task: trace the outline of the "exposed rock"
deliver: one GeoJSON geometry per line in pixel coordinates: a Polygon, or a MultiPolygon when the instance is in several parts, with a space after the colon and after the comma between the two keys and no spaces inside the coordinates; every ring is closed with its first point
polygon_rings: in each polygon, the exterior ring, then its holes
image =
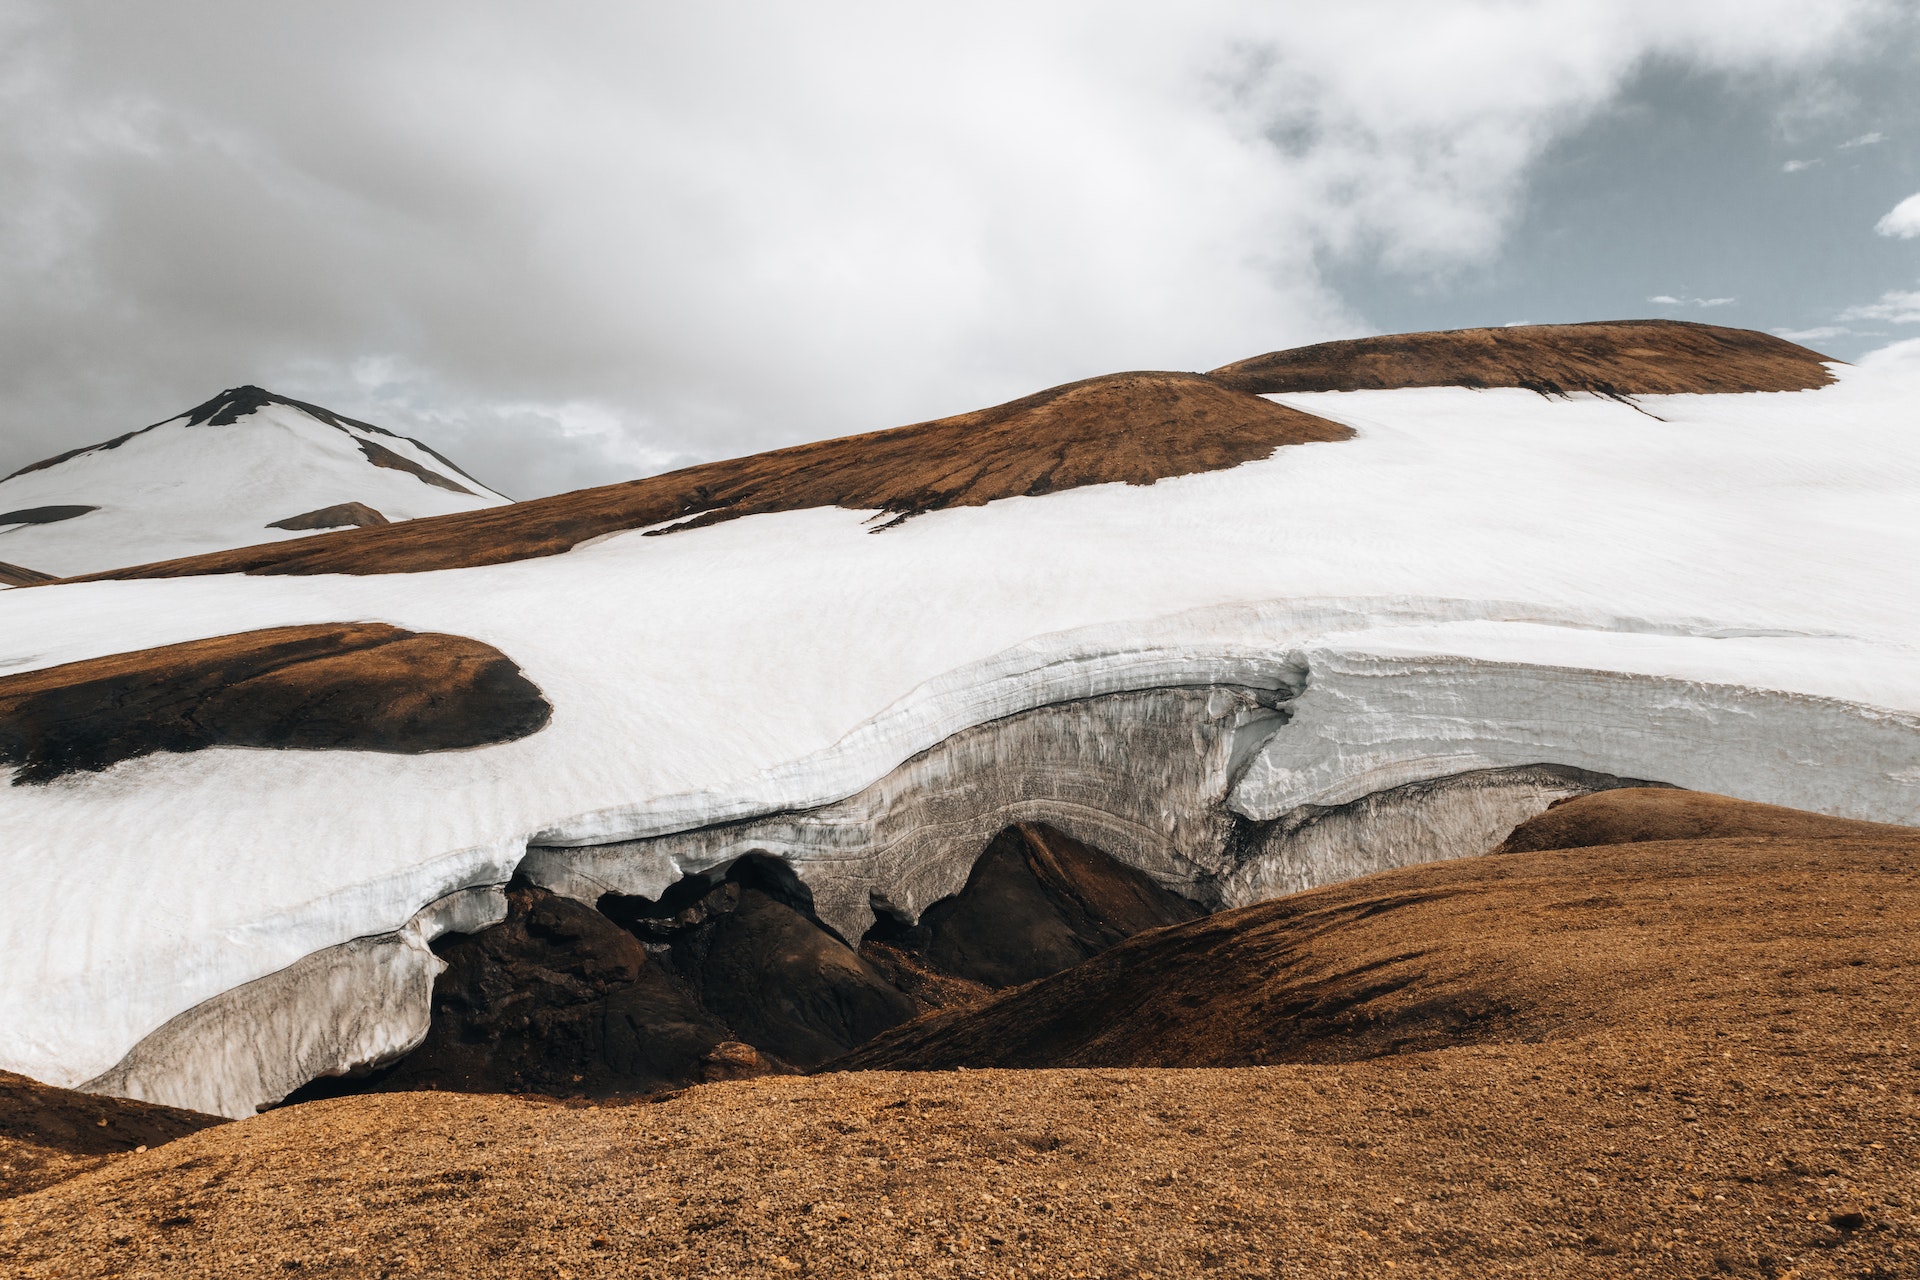
{"type": "Polygon", "coordinates": [[[687,529],[759,513],[832,506],[881,512],[891,517],[881,528],[922,512],[1115,482],[1145,485],[1160,479],[1227,468],[1268,456],[1284,445],[1346,440],[1353,432],[1344,426],[1234,390],[1194,373],[1134,372],[1094,378],[955,417],[697,466],[668,474],[516,504],[491,516],[480,512],[417,520],[347,542],[336,534],[113,571],[103,577],[160,577],[233,572],[284,574],[410,572],[504,562],[557,554],[594,537],[678,521],[673,529],[687,529]]]}
{"type": "Polygon", "coordinates": [[[317,509],[268,523],[267,527],[291,530],[317,530],[347,527],[374,527],[390,523],[385,516],[373,508],[357,501],[349,501],[317,509]]]}
{"type": "Polygon", "coordinates": [[[560,1095],[642,1093],[705,1078],[707,1057],[735,1038],[726,1026],[707,1014],[661,956],[651,956],[634,936],[592,908],[526,885],[509,889],[507,920],[481,933],[446,937],[435,948],[447,967],[433,985],[433,1021],[422,1044],[394,1066],[364,1080],[318,1081],[290,1100],[367,1089],[451,1089],[472,1092],[536,1092],[560,1095]]]}
{"type": "Polygon", "coordinates": [[[463,748],[521,738],[547,725],[552,707],[510,659],[484,642],[448,634],[411,632],[378,623],[341,623],[274,628],[153,648],[0,677],[0,764],[18,765],[14,783],[44,783],[65,773],[93,771],[155,752],[188,752],[218,746],[354,750],[408,753],[463,748]]]}
{"type": "Polygon", "coordinates": [[[483,932],[445,937],[434,949],[447,966],[433,985],[433,1021],[418,1048],[390,1067],[316,1082],[291,1094],[290,1102],[371,1090],[421,1089],[615,1096],[816,1066],[925,1011],[978,1000],[991,989],[1058,972],[1144,929],[1195,917],[1201,909],[1108,857],[1041,825],[1011,827],[987,847],[962,893],[937,905],[918,926],[877,930],[856,953],[815,917],[805,888],[783,864],[760,855],[741,857],[718,882],[688,876],[654,900],[609,894],[596,909],[523,882],[508,889],[506,921],[483,932]]]}
{"type": "Polygon", "coordinates": [[[1017,985],[1056,974],[1144,930],[1194,919],[1204,913],[1198,905],[1164,889],[1139,872],[1041,823],[1020,823],[999,833],[975,863],[963,891],[928,908],[916,925],[889,929],[883,921],[869,937],[921,958],[930,970],[992,988],[1017,985]]]}
{"type": "Polygon", "coordinates": [[[919,1008],[870,964],[815,919],[803,889],[784,865],[755,856],[735,863],[722,883],[701,893],[699,880],[687,882],[658,901],[612,897],[602,901],[602,910],[657,945],[664,945],[677,974],[698,993],[703,1006],[735,1031],[735,1037],[781,1060],[806,1068],[820,1063],[915,1015],[919,1008]]]}
{"type": "Polygon", "coordinates": [[[16,524],[43,524],[54,523],[78,517],[100,509],[95,505],[71,504],[54,504],[21,509],[0,513],[0,526],[16,524]]]}
{"type": "Polygon", "coordinates": [[[1324,343],[1252,357],[1214,370],[1210,376],[1237,389],[1263,394],[1440,386],[1523,388],[1556,396],[1582,391],[1611,396],[1804,390],[1825,386],[1833,380],[1824,355],[1761,332],[1669,320],[1641,320],[1560,325],[1534,325],[1401,334],[1324,343]]]}
{"type": "Polygon", "coordinates": [[[451,479],[402,456],[376,442],[364,439],[356,439],[355,443],[367,460],[374,466],[410,474],[424,483],[453,492],[475,496],[472,490],[451,479]]]}

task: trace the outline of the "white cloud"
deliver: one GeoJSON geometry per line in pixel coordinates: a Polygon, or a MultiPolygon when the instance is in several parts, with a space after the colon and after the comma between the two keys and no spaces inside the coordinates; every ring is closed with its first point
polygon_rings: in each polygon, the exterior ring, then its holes
{"type": "Polygon", "coordinates": [[[1892,291],[1885,292],[1877,302],[1847,308],[1835,318],[1842,322],[1868,320],[1903,324],[1920,323],[1920,291],[1892,291]]]}
{"type": "Polygon", "coordinates": [[[1879,235],[1907,239],[1920,237],[1920,192],[1900,202],[1877,223],[1875,229],[1879,235]]]}
{"type": "Polygon", "coordinates": [[[1807,329],[1797,330],[1780,328],[1772,330],[1776,335],[1797,343],[1819,341],[1835,337],[1851,334],[1854,330],[1839,326],[1817,326],[1807,329]]]}
{"type": "Polygon", "coordinates": [[[1807,160],[1791,159],[1782,164],[1782,172],[1787,173],[1799,172],[1822,163],[1817,159],[1807,160]]]}
{"type": "Polygon", "coordinates": [[[1731,297],[1717,297],[1708,299],[1695,299],[1695,305],[1705,308],[1711,308],[1731,305],[1737,302],[1737,298],[1731,297]]]}
{"type": "Polygon", "coordinates": [[[1886,138],[1885,134],[1877,131],[1863,134],[1844,142],[1840,143],[1838,149],[1845,150],[1874,145],[1884,142],[1886,138]]]}
{"type": "Polygon", "coordinates": [[[1689,306],[1705,308],[1712,308],[1731,305],[1738,301],[1736,297],[1695,298],[1690,299],[1668,294],[1648,296],[1648,302],[1667,307],[1682,307],[1689,306]]]}
{"type": "Polygon", "coordinates": [[[1665,306],[1685,306],[1684,300],[1675,296],[1662,294],[1648,297],[1647,302],[1665,306]]]}
{"type": "Polygon", "coordinates": [[[184,9],[10,1],[0,23],[0,417],[19,462],[164,416],[227,384],[262,381],[403,429],[463,433],[442,442],[485,480],[521,495],[647,467],[958,412],[1078,376],[1129,366],[1200,367],[1361,328],[1320,275],[1323,261],[1362,256],[1421,274],[1489,260],[1519,213],[1530,168],[1553,142],[1595,115],[1649,58],[1746,73],[1813,67],[1866,39],[1881,0],[1582,0],[1320,3],[985,3],[957,11],[862,1],[651,6],[592,0],[542,7],[490,0],[290,6],[199,0],[184,9]],[[393,382],[356,380],[359,360],[392,360],[393,382]]]}

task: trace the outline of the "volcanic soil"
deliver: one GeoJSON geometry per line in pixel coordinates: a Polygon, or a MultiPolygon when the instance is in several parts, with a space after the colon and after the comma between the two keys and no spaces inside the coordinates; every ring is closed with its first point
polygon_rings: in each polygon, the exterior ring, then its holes
{"type": "Polygon", "coordinates": [[[1819,818],[1668,791],[1632,790],[1571,800],[1521,828],[1502,854],[1411,867],[1137,935],[1062,973],[897,1027],[837,1064],[1034,1063],[985,1069],[836,1070],[707,1084],[627,1105],[437,1092],[375,1094],[296,1105],[126,1155],[0,1205],[0,1254],[19,1275],[638,1276],[742,1275],[1911,1276],[1920,1270],[1920,1054],[1914,1051],[1920,832],[1819,818]]]}

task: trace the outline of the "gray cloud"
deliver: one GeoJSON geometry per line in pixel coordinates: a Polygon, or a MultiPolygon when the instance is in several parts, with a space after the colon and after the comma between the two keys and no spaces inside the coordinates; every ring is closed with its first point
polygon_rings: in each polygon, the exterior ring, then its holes
{"type": "MultiPolygon", "coordinates": [[[[516,497],[626,477],[698,459],[957,412],[1071,378],[1123,367],[1206,367],[1263,350],[1399,324],[1396,311],[1340,272],[1437,281],[1497,268],[1527,216],[1542,163],[1617,101],[1650,60],[1768,81],[1807,136],[1849,112],[1825,70],[1869,51],[1899,5],[1753,0],[1321,4],[1073,4],[929,10],[879,4],[648,6],[575,0],[537,7],[486,0],[284,6],[217,0],[140,7],[69,0],[0,7],[0,471],[168,415],[225,386],[251,380],[426,437],[516,497]]],[[[1714,299],[1747,291],[1696,281],[1714,299]]]]}

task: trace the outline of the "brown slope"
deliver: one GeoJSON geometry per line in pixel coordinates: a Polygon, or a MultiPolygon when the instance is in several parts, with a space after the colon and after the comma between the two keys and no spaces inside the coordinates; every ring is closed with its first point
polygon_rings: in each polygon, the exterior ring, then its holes
{"type": "Polygon", "coordinates": [[[11,587],[43,585],[59,580],[52,575],[10,563],[0,562],[0,584],[11,587]]]}
{"type": "Polygon", "coordinates": [[[65,1179],[102,1163],[109,1156],[161,1144],[225,1121],[221,1118],[164,1106],[55,1088],[16,1074],[0,1071],[0,1200],[65,1179]]]}
{"type": "MultiPolygon", "coordinates": [[[[1582,1031],[1627,1032],[1653,1018],[1681,1030],[1702,1019],[1762,1026],[1774,1015],[1835,1027],[1838,1001],[1780,1011],[1775,977],[1785,965],[1861,991],[1920,959],[1913,923],[1920,918],[1920,829],[1882,828],[1837,835],[1821,824],[1820,833],[1658,840],[1574,850],[1516,853],[1406,868],[1143,934],[1065,973],[966,1009],[934,1011],[855,1050],[837,1064],[849,1068],[912,1069],[1084,1066],[1232,1066],[1285,1061],[1342,1061],[1476,1042],[1560,1038],[1582,1031]]],[[[1914,1008],[1905,995],[1861,1021],[1862,1009],[1845,1014],[1859,1035],[1894,1035],[1914,1008]]],[[[1757,815],[1754,829],[1783,830],[1772,810],[1757,815]]]]}
{"type": "Polygon", "coordinates": [[[1913,828],[1845,819],[1785,807],[1740,800],[1714,794],[1676,789],[1626,788],[1558,801],[1543,813],[1519,825],[1494,853],[1524,852],[1655,841],[1715,839],[1737,837],[1782,838],[1801,840],[1848,839],[1861,840],[1898,839],[1913,835],[1913,828]]]}
{"type": "Polygon", "coordinates": [[[1072,383],[985,410],[886,431],[819,442],[503,507],[411,521],[381,529],[336,533],[118,570],[94,578],[166,577],[213,573],[295,574],[412,572],[498,563],[561,553],[593,537],[682,519],[688,529],[753,514],[831,506],[888,513],[894,522],[927,511],[1112,482],[1145,485],[1164,478],[1222,469],[1267,456],[1283,445],[1348,439],[1351,429],[1226,387],[1198,373],[1123,373],[1072,383]]]}
{"type": "Polygon", "coordinates": [[[1642,320],[1471,329],[1392,335],[1324,343],[1252,357],[1212,371],[1211,377],[1244,391],[1266,394],[1442,386],[1522,388],[1553,395],[1587,392],[1610,396],[1785,391],[1817,388],[1833,382],[1822,355],[1769,334],[1680,321],[1642,320]]]}
{"type": "Polygon", "coordinates": [[[507,656],[478,640],[439,633],[415,633],[379,623],[339,623],[272,628],[141,650],[0,677],[0,765],[18,765],[14,785],[42,782],[158,752],[187,752],[218,746],[359,750],[407,753],[454,749],[515,740],[542,728],[552,716],[550,704],[507,656]]]}
{"type": "MultiPolygon", "coordinates": [[[[588,1276],[1265,1275],[1756,1278],[1909,1276],[1920,1244],[1920,1053],[1911,1031],[1920,994],[1911,842],[1779,839],[1660,843],[1492,858],[1410,868],[1356,886],[1354,904],[1398,895],[1446,905],[1487,892],[1508,908],[1494,921],[1466,912],[1424,916],[1416,943],[1436,957],[1483,961],[1510,1006],[1590,1006],[1594,1016],[1543,1038],[1521,1038],[1367,1059],[1214,1069],[1088,1068],[1038,1071],[850,1072],[708,1084],[652,1104],[586,1108],[542,1100],[425,1093],[352,1098],[292,1107],[181,1139],[0,1206],[0,1253],[20,1275],[588,1276]],[[1555,984],[1515,965],[1519,927],[1560,970],[1555,984]]],[[[1420,902],[1369,915],[1352,909],[1313,939],[1335,970],[1364,966],[1420,902]]],[[[1214,970],[1228,1013],[1247,1013],[1232,970],[1214,970]]],[[[1191,932],[1184,925],[1121,947],[1191,932]]]]}

